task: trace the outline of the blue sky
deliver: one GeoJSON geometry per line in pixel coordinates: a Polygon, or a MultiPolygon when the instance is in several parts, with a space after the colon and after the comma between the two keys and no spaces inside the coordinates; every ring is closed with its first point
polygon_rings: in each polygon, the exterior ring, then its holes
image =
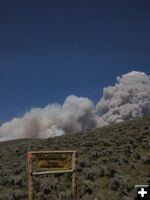
{"type": "Polygon", "coordinates": [[[46,104],[55,102],[62,103],[66,97],[71,94],[88,97],[96,103],[102,95],[103,87],[115,84],[116,77],[133,70],[140,70],[150,75],[150,41],[149,37],[150,29],[150,14],[149,10],[150,2],[138,0],[134,1],[91,0],[78,0],[74,1],[70,0],[28,0],[24,1],[16,0],[2,0],[0,3],[0,123],[9,120],[15,116],[20,116],[31,108],[45,106],[46,104]]]}

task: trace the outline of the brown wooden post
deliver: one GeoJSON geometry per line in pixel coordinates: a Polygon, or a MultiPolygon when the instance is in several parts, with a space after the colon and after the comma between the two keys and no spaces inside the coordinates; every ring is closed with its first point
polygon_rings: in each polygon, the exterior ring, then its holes
{"type": "Polygon", "coordinates": [[[33,182],[32,177],[32,153],[30,152],[28,152],[28,196],[29,200],[33,200],[33,190],[32,186],[33,182]]]}
{"type": "Polygon", "coordinates": [[[76,152],[74,151],[72,155],[72,171],[73,169],[72,176],[72,192],[73,200],[76,200],[76,152]]]}
{"type": "Polygon", "coordinates": [[[76,173],[76,151],[32,151],[34,152],[30,151],[32,152],[28,152],[27,156],[28,164],[28,200],[33,200],[33,176],[45,174],[60,173],[72,173],[72,200],[76,200],[77,198],[77,194],[76,173]],[[72,154],[72,169],[65,170],[49,171],[51,170],[42,172],[40,171],[34,172],[32,168],[32,158],[33,154],[42,154],[44,153],[48,154],[49,153],[59,154],[63,153],[72,154]]]}

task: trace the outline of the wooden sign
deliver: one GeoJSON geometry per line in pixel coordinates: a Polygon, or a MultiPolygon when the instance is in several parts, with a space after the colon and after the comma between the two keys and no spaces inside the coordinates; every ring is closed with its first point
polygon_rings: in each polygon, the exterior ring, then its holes
{"type": "Polygon", "coordinates": [[[28,152],[28,188],[29,200],[33,200],[33,176],[39,175],[59,173],[72,173],[72,200],[76,200],[76,151],[31,151],[33,152],[28,152]],[[33,163],[33,156],[37,157],[36,167],[36,171],[34,170],[33,163]]]}
{"type": "Polygon", "coordinates": [[[58,159],[59,158],[55,159],[55,156],[54,159],[42,160],[38,160],[37,162],[37,166],[36,166],[39,171],[48,170],[52,171],[63,170],[69,170],[69,158],[64,158],[60,159],[62,158],[58,159]]]}

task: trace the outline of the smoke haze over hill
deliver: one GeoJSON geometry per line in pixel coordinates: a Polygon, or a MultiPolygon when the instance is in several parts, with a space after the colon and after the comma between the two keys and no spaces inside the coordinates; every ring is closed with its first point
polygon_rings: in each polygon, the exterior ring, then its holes
{"type": "Polygon", "coordinates": [[[110,86],[103,89],[103,95],[99,102],[95,106],[93,101],[85,97],[78,97],[74,95],[71,95],[66,98],[63,105],[57,104],[49,104],[43,108],[32,108],[29,112],[25,113],[23,117],[19,118],[14,118],[10,121],[3,124],[0,128],[0,141],[21,138],[44,138],[58,136],[68,133],[78,132],[90,128],[98,127],[110,124],[112,123],[121,122],[125,120],[129,120],[135,117],[139,117],[150,114],[150,77],[143,72],[137,72],[133,71],[124,75],[121,77],[117,77],[117,82],[114,86],[110,86]]]}

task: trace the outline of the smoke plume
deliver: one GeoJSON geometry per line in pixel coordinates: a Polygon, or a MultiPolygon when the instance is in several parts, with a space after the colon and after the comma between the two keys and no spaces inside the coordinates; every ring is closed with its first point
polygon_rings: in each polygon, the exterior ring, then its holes
{"type": "Polygon", "coordinates": [[[117,82],[115,86],[110,86],[103,89],[103,96],[99,102],[98,102],[96,107],[98,112],[100,112],[102,117],[104,121],[108,123],[108,124],[117,122],[121,122],[125,120],[129,120],[135,117],[140,117],[146,115],[150,115],[150,77],[145,74],[146,73],[133,71],[124,75],[121,77],[117,77],[117,82]]]}
{"type": "Polygon", "coordinates": [[[68,133],[78,132],[89,128],[96,127],[98,123],[95,112],[93,102],[87,98],[78,97],[71,95],[66,98],[63,105],[57,104],[50,104],[43,108],[34,108],[29,112],[25,113],[25,115],[21,118],[15,118],[10,121],[3,124],[0,128],[0,135],[3,139],[0,140],[23,138],[44,138],[58,136],[68,133]]]}
{"type": "Polygon", "coordinates": [[[117,77],[117,82],[115,86],[110,86],[103,89],[103,95],[99,102],[95,106],[93,102],[87,98],[83,97],[79,97],[72,95],[68,96],[64,101],[63,105],[57,104],[50,104],[42,108],[32,108],[29,112],[25,113],[23,117],[19,118],[14,118],[9,122],[4,123],[0,128],[0,141],[22,138],[46,138],[51,137],[60,136],[64,134],[68,134],[85,130],[89,128],[93,128],[102,126],[113,123],[120,122],[125,120],[129,120],[135,117],[140,117],[144,115],[150,115],[150,77],[142,72],[134,72],[134,71],[124,75],[121,77],[117,77]]]}

